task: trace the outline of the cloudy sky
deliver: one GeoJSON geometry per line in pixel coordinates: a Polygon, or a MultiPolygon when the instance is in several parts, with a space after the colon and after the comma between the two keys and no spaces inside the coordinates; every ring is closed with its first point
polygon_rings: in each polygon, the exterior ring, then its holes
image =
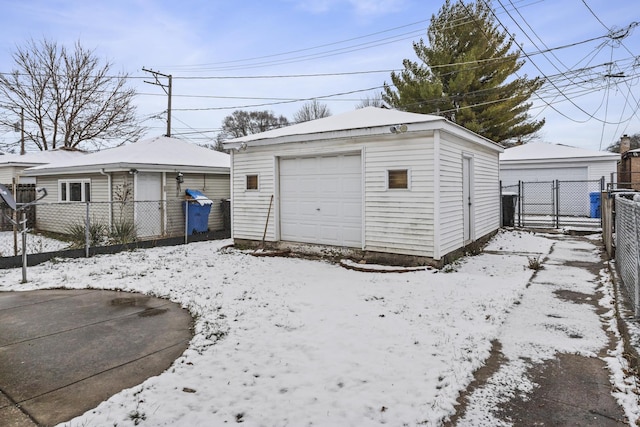
{"type": "MultiPolygon", "coordinates": [[[[0,21],[0,73],[13,70],[12,51],[30,39],[46,39],[70,46],[77,41],[114,65],[114,69],[131,74],[130,85],[138,89],[137,110],[152,136],[166,133],[164,115],[168,100],[161,88],[144,82],[154,80],[142,67],[173,75],[173,135],[201,144],[213,141],[224,117],[239,109],[269,110],[291,118],[305,100],[316,98],[327,104],[334,115],[351,110],[364,98],[380,92],[392,70],[401,70],[403,58],[416,59],[411,43],[425,36],[430,17],[443,5],[441,0],[187,0],[178,1],[156,0],[27,0],[4,3],[0,21]]],[[[518,75],[545,76],[549,83],[533,101],[532,115],[547,122],[539,136],[542,141],[567,144],[590,149],[604,149],[623,134],[640,133],[639,91],[640,67],[640,11],[635,0],[493,0],[497,17],[527,54],[527,63],[518,75]]],[[[16,133],[0,129],[0,143],[17,139],[16,133]]]]}

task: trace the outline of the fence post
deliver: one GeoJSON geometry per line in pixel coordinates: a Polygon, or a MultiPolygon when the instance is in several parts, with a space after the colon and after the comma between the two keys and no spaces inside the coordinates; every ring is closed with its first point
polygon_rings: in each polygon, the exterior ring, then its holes
{"type": "Polygon", "coordinates": [[[27,255],[27,215],[24,209],[22,212],[22,232],[21,230],[22,238],[22,283],[27,283],[27,264],[28,260],[27,255]]]}
{"type": "Polygon", "coordinates": [[[499,180],[499,227],[502,227],[504,223],[503,214],[502,195],[502,180],[499,180]]]}
{"type": "Polygon", "coordinates": [[[633,258],[636,264],[636,279],[634,285],[634,315],[636,318],[640,318],[640,259],[638,247],[638,244],[640,236],[640,229],[638,228],[640,225],[640,209],[637,204],[634,203],[632,206],[633,218],[633,224],[635,225],[636,237],[634,244],[635,248],[635,252],[633,258]]]}
{"type": "Polygon", "coordinates": [[[604,198],[603,195],[605,184],[605,177],[601,175],[600,182],[600,226],[603,230],[604,232],[604,211],[603,202],[604,198]]]}
{"type": "Polygon", "coordinates": [[[553,193],[554,201],[553,199],[554,207],[554,213],[556,217],[556,228],[560,228],[560,180],[556,179],[553,184],[555,188],[553,193]]]}
{"type": "Polygon", "coordinates": [[[85,228],[85,255],[88,259],[89,255],[90,243],[90,214],[89,201],[85,202],[86,206],[85,228]]]}
{"type": "Polygon", "coordinates": [[[184,204],[185,219],[184,236],[184,243],[188,245],[188,227],[189,207],[189,203],[185,201],[184,204]]]}
{"type": "Polygon", "coordinates": [[[520,219],[522,219],[522,215],[523,213],[521,208],[523,203],[522,200],[523,195],[522,186],[523,182],[519,180],[518,183],[518,227],[520,227],[524,226],[524,221],[520,219]]]}

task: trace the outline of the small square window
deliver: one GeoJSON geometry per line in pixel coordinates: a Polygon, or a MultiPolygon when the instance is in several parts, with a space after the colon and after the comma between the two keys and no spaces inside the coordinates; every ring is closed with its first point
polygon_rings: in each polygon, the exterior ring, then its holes
{"type": "Polygon", "coordinates": [[[247,175],[246,178],[246,189],[249,190],[258,190],[258,175],[247,175]]]}
{"type": "Polygon", "coordinates": [[[408,189],[408,170],[405,169],[401,170],[388,170],[388,189],[408,189]]]}

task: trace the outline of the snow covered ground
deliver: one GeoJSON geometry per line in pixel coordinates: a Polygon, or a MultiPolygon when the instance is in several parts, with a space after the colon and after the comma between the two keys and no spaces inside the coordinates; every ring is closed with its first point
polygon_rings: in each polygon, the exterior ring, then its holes
{"type": "MultiPolygon", "coordinates": [[[[73,260],[61,260],[29,268],[29,284],[20,284],[20,269],[2,271],[0,290],[29,290],[55,287],[117,289],[146,293],[174,300],[190,310],[195,318],[195,335],[188,350],[167,371],[117,395],[65,425],[73,427],[93,425],[212,426],[241,422],[248,426],[310,426],[440,425],[455,412],[456,399],[473,379],[473,374],[489,357],[492,340],[499,339],[509,361],[484,388],[473,394],[466,415],[459,425],[501,425],[489,411],[494,403],[536,386],[523,375],[527,367],[520,357],[529,357],[530,364],[550,358],[558,351],[592,355],[607,344],[601,321],[591,306],[553,300],[549,286],[535,286],[536,281],[560,283],[588,293],[600,286],[606,296],[599,304],[611,309],[611,286],[603,271],[599,278],[581,269],[562,266],[563,256],[577,253],[585,260],[598,260],[595,244],[573,240],[564,242],[523,231],[500,232],[481,255],[466,258],[442,271],[427,270],[402,273],[358,272],[325,262],[288,258],[255,257],[250,254],[225,247],[230,241],[204,242],[175,247],[158,248],[73,260]],[[547,255],[554,244],[554,257],[527,287],[534,271],[526,267],[531,259],[547,255]],[[580,334],[581,339],[568,339],[568,333],[580,334]],[[548,317],[548,310],[563,316],[548,317]]],[[[617,392],[631,424],[640,414],[634,388],[623,375],[624,363],[620,347],[608,360],[617,392]]]]}
{"type": "MultiPolygon", "coordinates": [[[[27,234],[27,254],[31,254],[58,251],[69,247],[69,243],[50,238],[37,234],[27,234]]],[[[15,254],[14,234],[11,230],[4,232],[0,232],[0,257],[14,256],[15,254]]],[[[17,235],[17,241],[18,255],[22,255],[22,237],[19,232],[17,235]]]]}

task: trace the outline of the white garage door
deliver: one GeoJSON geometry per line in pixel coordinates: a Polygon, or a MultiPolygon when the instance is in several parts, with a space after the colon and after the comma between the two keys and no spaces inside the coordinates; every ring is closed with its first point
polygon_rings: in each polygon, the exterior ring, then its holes
{"type": "Polygon", "coordinates": [[[347,155],[280,159],[280,223],[282,240],[360,248],[362,244],[362,198],[361,157],[357,155],[347,155]]]}

